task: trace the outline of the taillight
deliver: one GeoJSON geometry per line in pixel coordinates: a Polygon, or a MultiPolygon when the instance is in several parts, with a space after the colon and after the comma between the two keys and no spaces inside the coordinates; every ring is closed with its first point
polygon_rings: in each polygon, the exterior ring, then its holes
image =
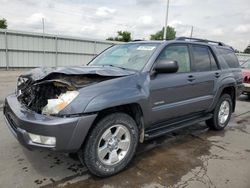
{"type": "Polygon", "coordinates": [[[250,77],[246,76],[245,76],[243,80],[244,83],[250,83],[250,77]]]}

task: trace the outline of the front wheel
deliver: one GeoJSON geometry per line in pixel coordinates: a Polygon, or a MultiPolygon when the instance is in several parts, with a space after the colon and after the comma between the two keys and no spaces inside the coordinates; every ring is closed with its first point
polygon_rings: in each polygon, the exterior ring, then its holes
{"type": "Polygon", "coordinates": [[[97,176],[101,177],[105,177],[113,175],[124,169],[128,164],[131,160],[135,153],[138,141],[138,131],[137,126],[133,118],[128,115],[124,113],[115,113],[105,117],[98,122],[91,132],[85,145],[85,147],[79,155],[81,162],[84,162],[87,167],[91,173],[97,176]]]}
{"type": "Polygon", "coordinates": [[[221,130],[225,128],[228,124],[229,121],[231,117],[232,111],[232,100],[231,96],[227,94],[223,94],[219,100],[216,106],[214,111],[213,116],[212,118],[206,121],[206,124],[212,129],[217,130],[221,130]]]}

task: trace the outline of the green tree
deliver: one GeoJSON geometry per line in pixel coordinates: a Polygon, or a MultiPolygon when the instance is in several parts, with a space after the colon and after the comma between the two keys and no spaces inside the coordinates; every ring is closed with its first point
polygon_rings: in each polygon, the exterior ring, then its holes
{"type": "MultiPolygon", "coordinates": [[[[176,32],[174,27],[168,26],[167,27],[167,40],[170,40],[175,39],[176,35],[176,32]]],[[[163,27],[162,30],[159,31],[154,34],[151,34],[150,36],[150,40],[163,40],[164,30],[165,27],[163,27]]]]}
{"type": "Polygon", "coordinates": [[[244,53],[246,53],[250,54],[250,43],[248,46],[244,51],[244,53]]]}
{"type": "Polygon", "coordinates": [[[4,19],[0,19],[0,29],[7,29],[7,20],[3,18],[4,19]]]}
{"type": "Polygon", "coordinates": [[[117,34],[117,36],[113,38],[114,37],[110,37],[105,40],[116,41],[128,42],[132,40],[131,33],[127,31],[118,31],[117,34]]]}

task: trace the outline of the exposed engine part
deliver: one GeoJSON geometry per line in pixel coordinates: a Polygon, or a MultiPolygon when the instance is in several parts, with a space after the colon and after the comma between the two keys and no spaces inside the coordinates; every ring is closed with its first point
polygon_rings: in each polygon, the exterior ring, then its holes
{"type": "Polygon", "coordinates": [[[60,85],[60,87],[55,83],[57,82],[48,82],[48,83],[33,85],[32,85],[24,90],[18,97],[19,100],[26,106],[33,111],[40,113],[42,112],[43,107],[47,105],[47,100],[50,99],[56,99],[62,93],[66,93],[67,90],[68,92],[71,88],[68,87],[68,85],[60,85]]]}
{"type": "Polygon", "coordinates": [[[55,112],[58,110],[52,110],[52,106],[56,104],[54,100],[66,100],[65,96],[70,96],[69,92],[76,91],[80,88],[84,87],[103,81],[114,78],[109,76],[89,75],[70,75],[56,74],[52,74],[45,79],[34,82],[28,79],[19,78],[19,83],[17,87],[17,93],[19,101],[33,111],[40,113],[47,114],[51,114],[52,111],[55,112]]]}

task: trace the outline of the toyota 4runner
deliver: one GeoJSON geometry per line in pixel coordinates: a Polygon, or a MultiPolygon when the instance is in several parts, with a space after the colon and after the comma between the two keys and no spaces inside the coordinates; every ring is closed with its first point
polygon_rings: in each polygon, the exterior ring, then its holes
{"type": "Polygon", "coordinates": [[[18,79],[16,92],[8,96],[5,101],[4,112],[7,125],[22,145],[30,149],[41,148],[64,152],[77,152],[81,162],[85,164],[91,173],[103,177],[112,175],[124,169],[135,154],[138,143],[170,132],[188,126],[204,121],[212,129],[221,130],[226,127],[235,108],[236,98],[242,91],[242,75],[237,58],[232,48],[220,42],[181,37],[171,41],[139,41],[112,46],[96,57],[87,66],[46,68],[36,68],[22,75],[18,79]]]}

